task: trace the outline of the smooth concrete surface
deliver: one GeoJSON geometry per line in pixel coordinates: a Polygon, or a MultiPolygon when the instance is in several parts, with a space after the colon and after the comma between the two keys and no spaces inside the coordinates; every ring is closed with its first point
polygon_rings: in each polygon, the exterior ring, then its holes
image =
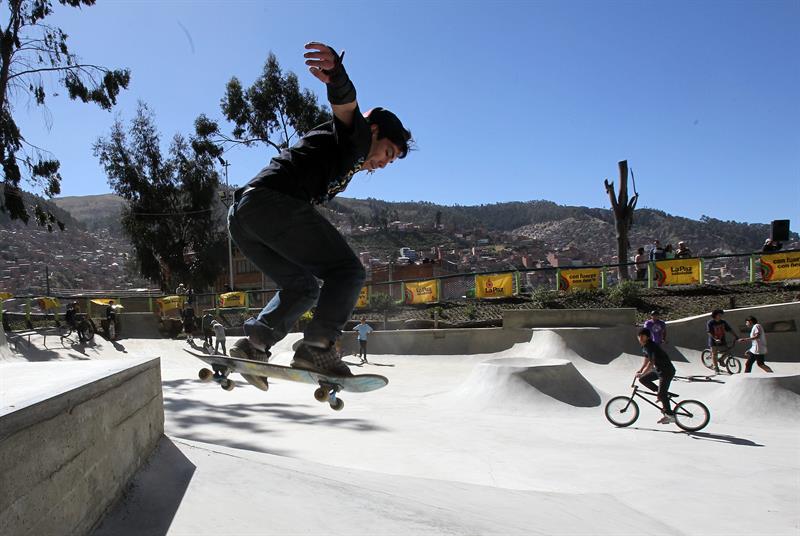
{"type": "MultiPolygon", "coordinates": [[[[749,336],[749,331],[745,325],[745,317],[754,316],[765,328],[768,349],[767,362],[800,362],[800,301],[782,304],[768,305],[726,310],[723,317],[740,336],[749,336]]],[[[667,322],[668,340],[671,345],[700,350],[708,347],[706,325],[711,316],[708,314],[667,322]]],[[[750,347],[750,342],[737,344],[734,349],[734,355],[741,357],[750,347]]],[[[728,341],[730,344],[732,338],[729,333],[728,341]]]]}
{"type": "Polygon", "coordinates": [[[607,309],[532,309],[510,310],[503,312],[503,327],[512,329],[529,328],[562,327],[600,327],[625,325],[630,326],[636,323],[636,308],[609,308],[607,309]]]}
{"type": "MultiPolygon", "coordinates": [[[[493,353],[511,348],[514,344],[530,341],[530,330],[523,330],[500,328],[455,328],[451,329],[432,329],[375,331],[368,335],[368,354],[430,355],[456,355],[493,353]]],[[[345,332],[342,338],[342,349],[347,354],[355,353],[359,349],[355,332],[345,332]]]]}
{"type": "Polygon", "coordinates": [[[117,499],[132,476],[149,456],[164,431],[164,416],[159,357],[108,361],[28,363],[24,362],[4,363],[0,369],[0,391],[2,395],[0,411],[0,526],[2,534],[17,536],[55,536],[87,534],[117,499]]]}

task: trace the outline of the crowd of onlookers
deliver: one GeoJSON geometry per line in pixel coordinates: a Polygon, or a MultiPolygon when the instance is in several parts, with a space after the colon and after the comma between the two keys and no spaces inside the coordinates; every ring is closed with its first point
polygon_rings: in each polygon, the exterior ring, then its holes
{"type": "MultiPolygon", "coordinates": [[[[647,266],[650,261],[655,261],[687,258],[694,257],[686,242],[680,240],[675,248],[670,244],[663,246],[657,238],[646,252],[645,247],[639,247],[636,253],[632,259],[635,265],[635,280],[645,280],[647,277],[647,266]]],[[[761,251],[766,253],[779,251],[782,247],[782,243],[767,237],[761,251]]]]}

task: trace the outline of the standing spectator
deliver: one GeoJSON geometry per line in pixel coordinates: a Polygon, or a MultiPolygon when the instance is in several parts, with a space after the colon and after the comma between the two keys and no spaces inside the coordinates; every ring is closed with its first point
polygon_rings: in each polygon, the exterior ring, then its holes
{"type": "Polygon", "coordinates": [[[675,254],[673,251],[672,245],[668,244],[664,249],[665,258],[668,260],[670,259],[674,259],[675,258],[675,254]]]}
{"type": "Polygon", "coordinates": [[[367,335],[373,331],[373,329],[370,325],[366,324],[366,318],[361,316],[360,324],[356,325],[354,329],[358,334],[359,348],[359,355],[362,364],[368,363],[367,356],[367,335]]]}
{"type": "Polygon", "coordinates": [[[191,305],[186,304],[182,311],[183,326],[186,337],[187,342],[191,344],[193,343],[193,333],[195,326],[195,314],[194,310],[191,305]]]}
{"type": "Polygon", "coordinates": [[[775,252],[781,250],[783,244],[770,238],[767,238],[762,249],[762,252],[775,252]]]}
{"type": "Polygon", "coordinates": [[[634,257],[635,268],[636,272],[636,280],[641,281],[646,280],[647,271],[647,267],[648,261],[645,255],[645,251],[643,247],[637,249],[637,253],[634,257]]]}
{"type": "Polygon", "coordinates": [[[212,345],[212,337],[214,334],[213,324],[215,321],[214,317],[212,316],[210,312],[206,312],[201,319],[201,329],[203,333],[204,339],[204,347],[208,347],[210,351],[212,345]]]}
{"type": "Polygon", "coordinates": [[[183,283],[180,283],[176,289],[176,291],[175,291],[177,295],[182,296],[186,295],[187,291],[187,290],[183,283]]]}
{"type": "Polygon", "coordinates": [[[117,318],[115,306],[113,300],[109,300],[108,304],[105,311],[108,330],[109,340],[116,340],[118,334],[117,333],[117,318]]]}
{"type": "Polygon", "coordinates": [[[751,341],[751,347],[745,354],[747,358],[745,369],[745,373],[750,373],[754,362],[765,372],[772,373],[773,371],[770,367],[765,364],[765,356],[767,352],[766,336],[763,326],[757,322],[757,318],[749,316],[745,319],[747,328],[751,328],[750,337],[740,338],[739,342],[751,341]]]}
{"type": "Polygon", "coordinates": [[[195,295],[193,288],[189,287],[186,293],[186,302],[190,305],[194,305],[195,295]]]}
{"type": "Polygon", "coordinates": [[[221,346],[222,350],[222,355],[226,355],[226,338],[225,329],[223,325],[216,320],[212,320],[211,326],[215,335],[216,340],[213,353],[218,355],[220,346],[221,346]]]}
{"type": "Polygon", "coordinates": [[[690,250],[686,245],[684,241],[679,241],[677,248],[675,252],[675,258],[681,259],[684,258],[689,258],[693,256],[690,250]]]}
{"type": "Polygon", "coordinates": [[[718,360],[717,356],[720,349],[727,349],[726,336],[727,332],[733,333],[734,342],[738,337],[729,324],[722,318],[724,311],[720,309],[715,309],[712,313],[712,318],[707,323],[708,343],[711,354],[713,364],[713,368],[716,373],[719,373],[718,360]]]}
{"type": "Polygon", "coordinates": [[[653,245],[649,252],[649,260],[654,261],[661,260],[665,260],[665,252],[663,248],[660,244],[660,240],[654,240],[653,245]]]}
{"type": "Polygon", "coordinates": [[[643,327],[649,330],[651,334],[651,341],[657,345],[666,344],[667,340],[667,331],[665,322],[659,318],[659,314],[657,310],[650,311],[650,318],[645,323],[643,327]]]}

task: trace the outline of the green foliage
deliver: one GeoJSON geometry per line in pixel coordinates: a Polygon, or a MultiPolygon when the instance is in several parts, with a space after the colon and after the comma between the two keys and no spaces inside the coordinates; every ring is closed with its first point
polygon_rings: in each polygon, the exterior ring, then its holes
{"type": "Polygon", "coordinates": [[[94,151],[105,171],[111,188],[130,203],[122,212],[122,227],[132,242],[140,272],[145,277],[161,284],[162,288],[174,287],[179,281],[201,287],[214,282],[226,257],[221,210],[214,211],[219,185],[219,174],[215,166],[221,151],[216,145],[198,137],[187,140],[179,135],[174,136],[167,155],[161,153],[159,134],[154,124],[154,117],[145,104],[141,102],[127,132],[120,121],[115,121],[108,138],[101,138],[95,143],[94,151]]]}
{"type": "MultiPolygon", "coordinates": [[[[14,119],[14,105],[18,102],[45,106],[48,93],[46,89],[44,73],[55,73],[58,77],[58,84],[65,88],[70,99],[95,104],[106,110],[113,107],[121,90],[126,89],[130,80],[130,72],[125,69],[112,69],[84,63],[68,49],[67,35],[59,28],[43,22],[53,12],[51,0],[8,1],[8,19],[0,22],[5,30],[0,37],[0,158],[3,170],[3,195],[0,199],[0,212],[8,212],[11,218],[28,223],[30,218],[20,184],[23,180],[42,190],[45,196],[51,197],[60,193],[61,178],[59,161],[50,153],[26,140],[14,119]]],[[[63,229],[64,225],[46,206],[38,203],[34,205],[34,220],[41,226],[46,226],[50,232],[55,224],[63,229]]],[[[73,7],[92,6],[95,0],[58,0],[61,4],[73,7]]]]}
{"type": "Polygon", "coordinates": [[[627,281],[622,281],[608,291],[609,299],[618,306],[636,307],[641,301],[641,283],[629,280],[627,281]]]}
{"type": "Polygon", "coordinates": [[[326,106],[318,104],[315,94],[308,89],[300,90],[297,74],[290,72],[283,72],[275,55],[270,52],[261,74],[249,88],[245,89],[235,76],[227,83],[225,93],[220,103],[223,116],[234,125],[231,135],[224,134],[217,122],[202,114],[196,121],[196,132],[198,136],[205,137],[222,146],[241,144],[249,146],[259,143],[267,144],[279,151],[287,147],[314,127],[332,118],[326,106]]]}
{"type": "Polygon", "coordinates": [[[554,302],[555,293],[556,292],[545,287],[540,286],[533,289],[531,293],[531,303],[537,308],[542,309],[546,309],[552,306],[554,302]]]}
{"type": "Polygon", "coordinates": [[[370,307],[378,311],[382,312],[386,312],[394,310],[398,307],[395,301],[389,294],[381,293],[377,293],[370,296],[370,307]]]}
{"type": "Polygon", "coordinates": [[[473,303],[469,303],[466,307],[464,312],[468,319],[473,320],[478,317],[478,313],[477,306],[473,303]]]}

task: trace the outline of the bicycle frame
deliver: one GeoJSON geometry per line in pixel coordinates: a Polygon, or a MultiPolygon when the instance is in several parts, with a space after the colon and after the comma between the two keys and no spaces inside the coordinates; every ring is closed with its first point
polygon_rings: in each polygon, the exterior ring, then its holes
{"type": "MultiPolygon", "coordinates": [[[[662,408],[656,402],[652,401],[649,397],[657,398],[658,394],[652,392],[643,390],[638,386],[636,382],[639,377],[634,377],[631,386],[634,389],[630,397],[631,402],[635,397],[637,397],[643,400],[660,411],[662,411],[662,408]]],[[[671,395],[669,399],[673,398],[671,395]]]]}

